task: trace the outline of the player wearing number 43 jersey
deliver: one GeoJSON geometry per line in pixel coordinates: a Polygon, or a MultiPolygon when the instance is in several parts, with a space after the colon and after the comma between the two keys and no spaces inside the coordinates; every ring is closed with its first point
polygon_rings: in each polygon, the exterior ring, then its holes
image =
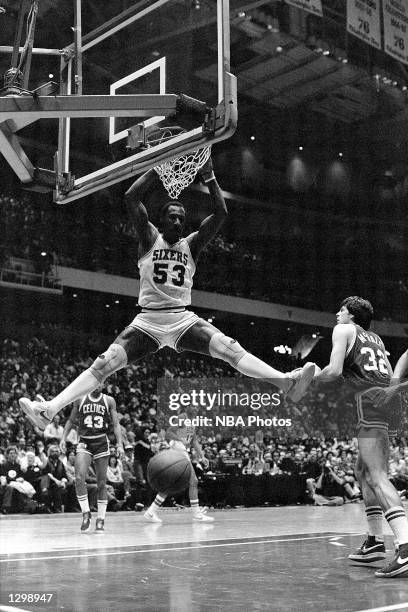
{"type": "Polygon", "coordinates": [[[118,452],[124,455],[121,431],[116,408],[116,403],[113,397],[102,393],[102,388],[98,387],[75,403],[69,418],[65,426],[60,446],[62,451],[66,452],[66,439],[73,425],[78,421],[79,442],[76,449],[75,466],[75,485],[77,497],[83,516],[81,534],[89,531],[91,527],[91,515],[89,505],[86,482],[86,477],[90,466],[93,460],[97,481],[97,515],[95,532],[104,534],[104,523],[107,505],[106,476],[110,452],[107,434],[110,422],[112,423],[117,442],[118,452]]]}
{"type": "Polygon", "coordinates": [[[215,177],[210,159],[200,170],[201,179],[208,187],[213,213],[202,221],[198,230],[182,238],[185,221],[185,208],[177,201],[166,202],[162,208],[160,218],[161,233],[149,220],[147,211],[142,201],[158,179],[156,172],[151,170],[143,175],[130,187],[125,196],[138,237],[139,245],[140,290],[139,301],[142,311],[119,335],[104,353],[98,356],[90,368],[81,373],[70,385],[54,398],[44,403],[33,402],[26,398],[20,399],[20,406],[32,424],[41,429],[65,406],[90,392],[116,371],[167,345],[177,351],[192,351],[209,355],[227,362],[244,375],[255,378],[266,379],[283,391],[293,401],[298,401],[304,394],[315,374],[315,364],[308,363],[293,372],[283,373],[276,370],[245,350],[236,340],[227,336],[208,322],[186,309],[191,303],[191,291],[196,262],[201,251],[217,233],[227,216],[227,211],[223,195],[215,177]]]}
{"type": "Polygon", "coordinates": [[[342,376],[356,393],[358,424],[358,438],[359,454],[356,466],[356,475],[361,486],[368,526],[368,535],[362,546],[354,553],[348,556],[353,563],[366,564],[386,559],[383,532],[383,513],[397,540],[397,551],[393,559],[383,568],[374,573],[379,577],[388,578],[408,573],[408,521],[399,496],[388,478],[389,428],[396,426],[400,415],[400,394],[403,384],[390,387],[392,371],[383,342],[379,336],[369,330],[374,310],[369,302],[361,297],[351,296],[343,301],[337,316],[337,324],[333,330],[331,358],[329,364],[314,379],[325,383],[342,376]]]}

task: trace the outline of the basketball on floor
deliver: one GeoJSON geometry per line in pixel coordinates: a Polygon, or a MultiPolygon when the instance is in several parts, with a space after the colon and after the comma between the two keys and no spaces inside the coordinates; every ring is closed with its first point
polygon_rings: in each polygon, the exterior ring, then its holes
{"type": "Polygon", "coordinates": [[[176,494],[186,489],[189,483],[192,469],[191,463],[187,457],[181,452],[174,449],[167,449],[160,452],[149,461],[147,468],[147,478],[150,485],[156,492],[165,492],[168,494],[176,494]]]}

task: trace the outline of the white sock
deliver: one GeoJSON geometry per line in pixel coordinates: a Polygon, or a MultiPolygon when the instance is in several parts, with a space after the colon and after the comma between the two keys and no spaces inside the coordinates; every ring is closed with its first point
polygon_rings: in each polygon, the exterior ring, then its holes
{"type": "Polygon", "coordinates": [[[99,500],[98,498],[97,503],[97,518],[100,519],[105,519],[106,512],[108,503],[108,500],[99,500]]]}
{"type": "Polygon", "coordinates": [[[77,496],[77,497],[82,513],[85,513],[90,511],[88,497],[89,496],[86,495],[82,496],[77,496]]]}
{"type": "Polygon", "coordinates": [[[383,530],[383,520],[382,522],[383,514],[381,506],[370,506],[365,508],[366,515],[368,526],[368,535],[375,536],[377,540],[384,541],[383,530]]]}
{"type": "Polygon", "coordinates": [[[161,506],[164,502],[166,498],[166,497],[159,494],[157,494],[154,501],[153,502],[149,508],[150,511],[155,513],[159,510],[161,506]]]}
{"type": "Polygon", "coordinates": [[[408,543],[408,522],[407,517],[404,510],[402,506],[395,506],[386,511],[384,515],[397,540],[399,545],[408,543]]]}

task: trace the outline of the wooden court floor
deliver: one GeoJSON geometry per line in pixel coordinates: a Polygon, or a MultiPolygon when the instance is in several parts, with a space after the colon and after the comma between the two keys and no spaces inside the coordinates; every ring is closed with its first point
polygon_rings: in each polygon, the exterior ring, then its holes
{"type": "MultiPolygon", "coordinates": [[[[0,519],[0,612],[17,611],[63,610],[67,612],[156,611],[189,612],[225,611],[340,612],[408,610],[408,577],[387,580],[375,578],[374,568],[353,566],[347,559],[347,554],[361,543],[365,528],[361,504],[349,504],[342,507],[313,507],[303,506],[215,511],[213,524],[196,524],[191,522],[189,510],[163,510],[163,525],[144,524],[142,514],[133,512],[107,513],[105,535],[79,534],[81,514],[5,516],[0,519]],[[53,594],[50,603],[30,603],[15,595],[28,593],[53,594]]],[[[392,553],[392,536],[386,531],[389,557],[392,553]]]]}

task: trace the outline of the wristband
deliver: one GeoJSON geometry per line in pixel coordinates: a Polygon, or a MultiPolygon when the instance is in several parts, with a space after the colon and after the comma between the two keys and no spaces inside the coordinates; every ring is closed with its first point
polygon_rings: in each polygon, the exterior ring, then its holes
{"type": "Polygon", "coordinates": [[[215,180],[216,177],[215,176],[214,172],[211,172],[210,176],[209,174],[209,178],[204,178],[203,176],[204,183],[207,183],[213,180],[215,180]]]}

